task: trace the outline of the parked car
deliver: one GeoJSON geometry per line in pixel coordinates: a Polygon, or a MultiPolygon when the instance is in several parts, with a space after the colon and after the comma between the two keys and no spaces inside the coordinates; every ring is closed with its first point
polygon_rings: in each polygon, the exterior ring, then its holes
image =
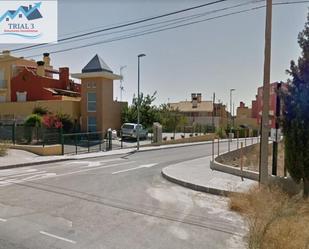
{"type": "MultiPolygon", "coordinates": [[[[127,138],[137,138],[137,127],[138,125],[134,123],[124,123],[121,128],[122,136],[122,137],[127,138]]],[[[139,137],[142,139],[146,139],[148,136],[148,130],[146,129],[141,125],[139,125],[139,137]]]]}

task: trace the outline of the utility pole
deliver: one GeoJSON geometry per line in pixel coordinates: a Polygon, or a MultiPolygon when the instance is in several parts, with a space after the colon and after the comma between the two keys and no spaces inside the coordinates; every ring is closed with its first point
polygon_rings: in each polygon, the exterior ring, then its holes
{"type": "Polygon", "coordinates": [[[215,131],[215,123],[214,118],[216,114],[215,109],[215,91],[213,94],[213,105],[212,120],[212,129],[214,133],[215,131]]]}
{"type": "Polygon", "coordinates": [[[140,145],[140,127],[140,106],[141,102],[140,95],[140,58],[146,56],[145,54],[139,54],[138,57],[138,96],[137,113],[137,126],[136,130],[137,134],[137,151],[139,151],[140,145]]]}
{"type": "Polygon", "coordinates": [[[267,0],[266,9],[266,16],[265,39],[264,62],[264,69],[263,92],[263,101],[262,116],[261,135],[261,139],[260,162],[260,184],[268,184],[268,150],[269,128],[269,105],[270,83],[270,79],[271,57],[271,45],[272,11],[272,0],[267,0]]]}

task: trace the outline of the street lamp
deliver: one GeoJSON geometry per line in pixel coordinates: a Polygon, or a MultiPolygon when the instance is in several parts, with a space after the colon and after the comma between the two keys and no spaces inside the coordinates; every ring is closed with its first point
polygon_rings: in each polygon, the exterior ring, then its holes
{"type": "Polygon", "coordinates": [[[232,130],[232,121],[233,117],[232,110],[232,92],[236,90],[237,89],[230,89],[230,134],[232,130]]]}
{"type": "Polygon", "coordinates": [[[140,124],[140,58],[146,56],[145,54],[139,54],[138,57],[138,96],[137,113],[137,130],[136,128],[137,136],[137,151],[139,151],[140,143],[140,136],[139,132],[140,124]]]}

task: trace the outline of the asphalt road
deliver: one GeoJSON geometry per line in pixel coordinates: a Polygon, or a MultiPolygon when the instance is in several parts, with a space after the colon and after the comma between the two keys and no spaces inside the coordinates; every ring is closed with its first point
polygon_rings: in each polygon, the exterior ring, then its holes
{"type": "MultiPolygon", "coordinates": [[[[209,155],[211,155],[211,144],[143,152],[119,156],[99,158],[77,161],[69,161],[0,171],[0,249],[57,249],[62,248],[97,249],[124,249],[128,248],[141,249],[183,249],[245,248],[242,239],[246,229],[240,216],[228,210],[228,202],[226,198],[200,193],[178,186],[163,179],[160,174],[162,168],[171,164],[209,155]]],[[[227,145],[221,147],[222,151],[226,151],[227,145]]]]}

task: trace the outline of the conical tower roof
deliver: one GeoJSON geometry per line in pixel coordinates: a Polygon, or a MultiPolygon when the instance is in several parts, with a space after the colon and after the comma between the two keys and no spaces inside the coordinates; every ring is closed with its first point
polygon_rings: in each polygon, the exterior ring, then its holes
{"type": "Polygon", "coordinates": [[[101,58],[96,54],[82,70],[82,73],[100,72],[108,72],[113,73],[113,72],[109,67],[103,60],[102,58],[101,58]]]}

